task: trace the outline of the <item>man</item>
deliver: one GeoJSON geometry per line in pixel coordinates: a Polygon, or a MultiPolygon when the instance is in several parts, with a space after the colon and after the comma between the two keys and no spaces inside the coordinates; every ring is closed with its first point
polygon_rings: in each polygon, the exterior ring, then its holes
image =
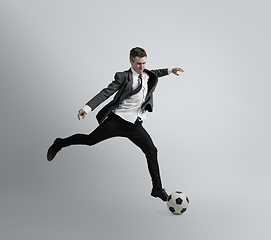
{"type": "Polygon", "coordinates": [[[56,155],[62,148],[67,146],[81,144],[90,146],[98,143],[106,139],[118,136],[127,138],[142,150],[146,157],[148,168],[152,181],[153,189],[152,187],[151,196],[159,198],[165,202],[168,196],[162,185],[157,157],[157,150],[151,138],[141,124],[146,117],[146,111],[153,112],[153,93],[158,82],[158,78],[168,75],[171,72],[179,76],[178,72],[184,72],[181,68],[150,70],[145,69],[147,55],[144,49],[137,47],[130,50],[130,58],[131,68],[126,71],[116,73],[113,81],[89,101],[83,108],[79,110],[78,119],[84,119],[87,114],[98,106],[116,92],[113,100],[100,110],[96,117],[100,125],[94,131],[88,135],[84,134],[76,134],[66,138],[57,138],[48,150],[47,155],[48,161],[52,161],[56,155]]]}

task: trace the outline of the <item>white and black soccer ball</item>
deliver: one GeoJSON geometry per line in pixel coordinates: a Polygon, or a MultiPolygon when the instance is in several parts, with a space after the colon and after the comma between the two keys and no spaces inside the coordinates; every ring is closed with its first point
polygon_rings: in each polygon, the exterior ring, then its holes
{"type": "Polygon", "coordinates": [[[187,196],[183,193],[179,191],[177,191],[170,194],[167,199],[167,206],[170,211],[175,214],[183,214],[187,209],[189,205],[189,200],[187,196]]]}

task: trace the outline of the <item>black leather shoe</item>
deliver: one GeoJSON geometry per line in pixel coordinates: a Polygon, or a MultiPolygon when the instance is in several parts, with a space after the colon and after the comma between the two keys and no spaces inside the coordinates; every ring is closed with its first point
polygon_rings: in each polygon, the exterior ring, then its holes
{"type": "Polygon", "coordinates": [[[48,150],[47,155],[47,159],[48,161],[52,161],[56,155],[61,149],[60,145],[59,144],[61,140],[62,139],[58,138],[56,139],[55,140],[53,144],[52,144],[48,150]]]}
{"type": "Polygon", "coordinates": [[[166,201],[168,197],[168,195],[165,190],[166,189],[162,189],[158,190],[153,188],[151,194],[151,196],[155,197],[159,197],[162,201],[166,201]]]}

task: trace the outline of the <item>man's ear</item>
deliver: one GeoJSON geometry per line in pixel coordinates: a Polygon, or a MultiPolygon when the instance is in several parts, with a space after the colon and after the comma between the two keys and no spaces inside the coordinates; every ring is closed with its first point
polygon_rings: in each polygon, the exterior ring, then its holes
{"type": "Polygon", "coordinates": [[[134,60],[133,62],[130,58],[130,63],[133,64],[134,60]]]}

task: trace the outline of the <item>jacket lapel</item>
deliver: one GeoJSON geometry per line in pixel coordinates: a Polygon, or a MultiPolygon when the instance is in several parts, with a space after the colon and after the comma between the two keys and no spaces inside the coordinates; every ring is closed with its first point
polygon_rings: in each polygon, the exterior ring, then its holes
{"type": "Polygon", "coordinates": [[[154,90],[157,84],[158,79],[156,75],[152,72],[149,70],[145,69],[144,72],[145,72],[149,75],[148,86],[148,92],[147,96],[152,93],[153,93],[154,90]]]}
{"type": "Polygon", "coordinates": [[[132,89],[133,79],[132,71],[131,68],[128,70],[128,79],[127,88],[125,88],[129,91],[132,89]]]}

